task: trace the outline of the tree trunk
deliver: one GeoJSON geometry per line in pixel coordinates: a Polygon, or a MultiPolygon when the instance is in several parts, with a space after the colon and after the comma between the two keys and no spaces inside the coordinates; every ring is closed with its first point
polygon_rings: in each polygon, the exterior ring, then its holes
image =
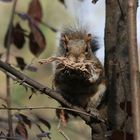
{"type": "MultiPolygon", "coordinates": [[[[119,134],[122,134],[122,139],[132,136],[133,128],[132,130],[131,103],[130,87],[129,82],[130,76],[129,71],[128,50],[128,41],[127,20],[127,0],[106,0],[106,18],[105,39],[105,65],[106,75],[108,79],[108,92],[107,90],[108,98],[108,116],[110,127],[110,129],[117,130],[116,132],[119,134]]],[[[116,134],[115,132],[114,135],[116,134]]]]}

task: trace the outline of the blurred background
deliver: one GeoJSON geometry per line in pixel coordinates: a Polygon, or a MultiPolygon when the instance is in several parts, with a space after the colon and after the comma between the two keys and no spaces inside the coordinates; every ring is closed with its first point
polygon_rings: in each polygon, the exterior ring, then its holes
{"type": "MultiPolygon", "coordinates": [[[[53,73],[53,69],[51,64],[45,65],[41,65],[37,62],[41,59],[46,58],[53,56],[57,45],[57,41],[58,35],[49,28],[41,24],[39,26],[46,39],[46,48],[43,52],[39,57],[35,57],[30,51],[29,46],[29,42],[27,38],[23,48],[19,50],[12,43],[10,53],[10,63],[15,67],[17,66],[17,62],[15,58],[18,56],[23,57],[25,62],[37,68],[37,72],[31,72],[25,69],[23,72],[44,85],[48,86],[48,87],[52,88],[53,73]]],[[[23,86],[18,86],[20,85],[11,79],[11,89],[12,107],[28,107],[47,106],[51,106],[56,107],[60,105],[57,102],[50,98],[45,95],[42,95],[37,93],[32,95],[31,100],[29,98],[32,92],[29,88],[28,92],[23,86]]],[[[65,6],[57,0],[40,0],[43,12],[43,16],[42,21],[55,29],[59,30],[64,24],[68,24],[72,19],[70,12],[66,10],[65,6]]],[[[62,127],[62,130],[72,139],[79,139],[81,140],[90,139],[90,129],[81,119],[77,118],[71,118],[66,127],[62,127]]],[[[6,49],[4,47],[4,40],[7,30],[11,14],[12,7],[13,3],[11,2],[0,2],[0,49],[1,59],[5,60],[6,49]]],[[[32,110],[28,111],[19,111],[26,115],[30,118],[33,118],[34,114],[39,114],[48,121],[49,121],[52,127],[50,131],[51,132],[51,136],[53,140],[64,140],[63,136],[59,133],[57,128],[59,121],[55,114],[55,110],[32,110]]],[[[96,29],[96,33],[103,37],[104,22],[105,14],[104,0],[100,0],[94,8],[94,13],[93,15],[95,20],[94,23],[96,29]]],[[[0,107],[6,104],[4,100],[6,99],[6,82],[5,78],[6,78],[5,74],[0,70],[0,107]]],[[[18,0],[16,8],[16,12],[22,13],[26,13],[28,9],[31,0],[22,1],[24,0],[18,0]]],[[[1,131],[5,132],[7,129],[7,125],[6,120],[7,116],[7,112],[0,110],[0,133],[1,131]]],[[[14,17],[14,23],[19,22],[21,26],[29,32],[29,29],[27,21],[24,21],[16,15],[14,17]]],[[[140,48],[140,9],[139,7],[137,17],[137,22],[138,44],[140,48]]],[[[29,128],[30,136],[29,140],[37,140],[36,135],[38,132],[38,128],[34,127],[30,130],[29,128]]],[[[102,51],[98,53],[103,59],[103,53],[102,51]]],[[[12,111],[13,115],[17,113],[17,111],[12,111]]],[[[139,50],[139,55],[140,53],[140,49],[139,50]]],[[[140,56],[139,59],[140,61],[140,56]]],[[[15,119],[17,118],[12,118],[15,119]]],[[[43,128],[46,129],[48,128],[43,128]]]]}

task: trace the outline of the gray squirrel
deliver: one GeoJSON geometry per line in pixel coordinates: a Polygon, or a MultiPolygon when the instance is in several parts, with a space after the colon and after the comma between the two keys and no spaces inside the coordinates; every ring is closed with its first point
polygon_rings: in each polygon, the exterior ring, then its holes
{"type": "MultiPolygon", "coordinates": [[[[57,56],[64,57],[71,61],[75,63],[81,62],[83,63],[88,60],[89,60],[93,61],[96,65],[95,66],[95,70],[96,68],[97,72],[93,72],[91,78],[90,76],[90,80],[87,80],[82,74],[77,71],[65,68],[63,70],[57,66],[56,65],[54,77],[54,81],[55,89],[69,102],[74,105],[80,106],[81,107],[87,109],[97,108],[100,104],[104,95],[106,88],[106,82],[104,73],[104,69],[101,62],[96,55],[96,53],[99,48],[98,37],[94,36],[93,32],[90,32],[91,27],[88,28],[88,25],[93,24],[88,22],[90,20],[83,21],[78,17],[82,17],[80,10],[82,11],[83,9],[83,5],[85,5],[84,8],[87,8],[85,2],[89,4],[89,0],[84,0],[83,2],[79,1],[77,5],[82,4],[77,8],[82,8],[79,10],[80,16],[76,14],[75,18],[78,19],[76,24],[74,24],[71,26],[64,28],[62,32],[61,33],[59,40],[59,46],[57,52],[57,56]]],[[[69,7],[69,2],[71,1],[66,1],[68,8],[76,5],[75,4],[76,0],[72,0],[69,7]]],[[[84,17],[83,20],[85,19],[84,17]]]]}

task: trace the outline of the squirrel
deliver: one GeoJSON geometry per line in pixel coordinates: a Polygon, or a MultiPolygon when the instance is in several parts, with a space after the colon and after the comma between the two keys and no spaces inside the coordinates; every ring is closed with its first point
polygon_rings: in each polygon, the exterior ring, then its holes
{"type": "Polygon", "coordinates": [[[93,72],[92,75],[89,80],[86,79],[84,75],[78,71],[71,69],[64,68],[63,71],[59,65],[56,65],[54,76],[54,84],[56,91],[57,91],[69,102],[73,105],[76,105],[89,110],[93,108],[98,108],[104,96],[104,94],[106,90],[106,81],[104,71],[102,64],[98,58],[97,59],[96,53],[99,48],[98,38],[92,33],[90,33],[87,27],[89,25],[85,26],[82,25],[84,21],[80,21],[78,16],[78,24],[74,25],[70,27],[66,27],[61,33],[59,41],[59,46],[57,52],[57,56],[64,57],[70,61],[76,63],[80,63],[78,62],[85,63],[86,61],[90,61],[94,62],[96,72],[93,72]]]}
{"type": "Polygon", "coordinates": [[[65,99],[74,105],[77,105],[84,108],[90,108],[94,107],[96,108],[99,106],[106,89],[106,83],[103,66],[99,60],[95,55],[95,53],[98,48],[96,37],[94,37],[81,28],[78,29],[74,28],[66,28],[64,32],[61,35],[60,45],[58,51],[59,55],[57,56],[65,57],[69,60],[75,63],[79,63],[80,62],[84,63],[88,60],[92,61],[95,65],[96,63],[95,68],[97,71],[95,74],[94,72],[88,81],[79,71],[78,73],[78,71],[65,68],[63,70],[60,68],[56,66],[55,74],[54,78],[54,82],[56,90],[60,92],[65,99]]]}

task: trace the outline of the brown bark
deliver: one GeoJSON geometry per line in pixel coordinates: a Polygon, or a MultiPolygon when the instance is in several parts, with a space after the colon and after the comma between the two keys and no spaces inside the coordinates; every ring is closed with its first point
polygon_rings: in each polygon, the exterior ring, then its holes
{"type": "Polygon", "coordinates": [[[139,85],[140,83],[139,78],[139,74],[138,57],[137,41],[136,30],[136,17],[137,1],[135,0],[128,0],[128,28],[129,52],[130,70],[130,83],[132,99],[132,104],[133,120],[134,134],[134,138],[135,140],[139,140],[140,136],[140,93],[140,89],[139,85]]]}
{"type": "MultiPolygon", "coordinates": [[[[128,51],[128,42],[127,21],[127,0],[115,0],[117,1],[110,0],[106,0],[106,19],[105,40],[105,51],[106,55],[105,60],[106,74],[108,78],[108,92],[107,90],[108,98],[108,117],[110,124],[110,128],[114,130],[118,130],[128,134],[128,133],[132,133],[132,129],[131,114],[129,111],[131,110],[131,105],[130,84],[129,85],[130,78],[129,68],[128,51]]],[[[125,133],[124,135],[124,139],[126,137],[125,133]]]]}

